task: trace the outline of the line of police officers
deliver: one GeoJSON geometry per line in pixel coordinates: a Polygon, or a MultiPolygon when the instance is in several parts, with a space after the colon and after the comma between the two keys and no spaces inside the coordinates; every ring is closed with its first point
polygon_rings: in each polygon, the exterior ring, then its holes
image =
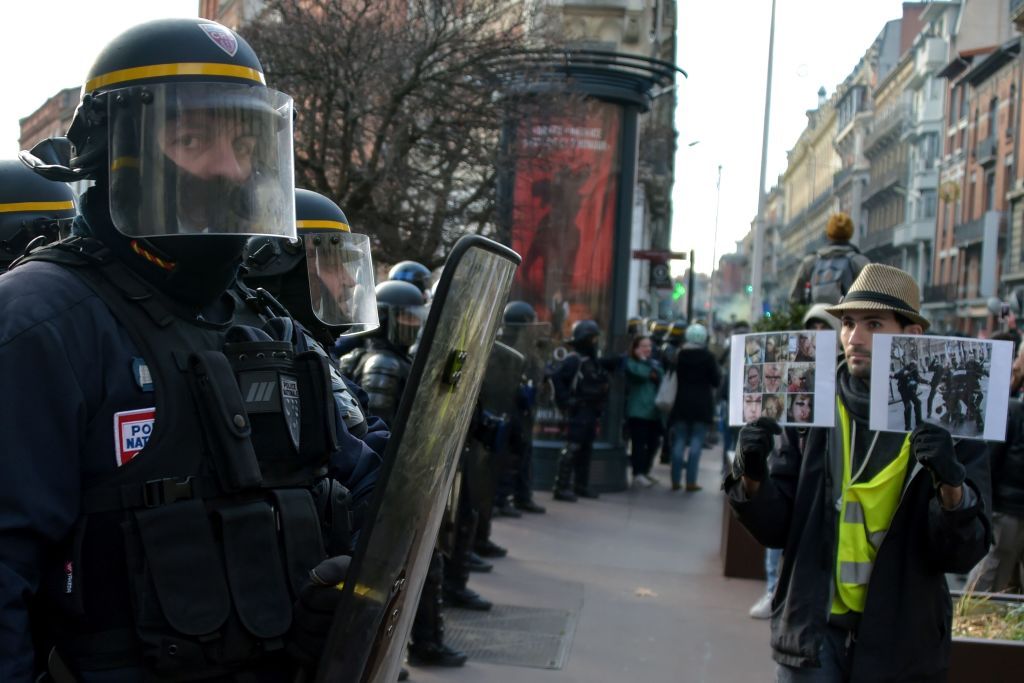
{"type": "MultiPolygon", "coordinates": [[[[168,19],[142,24],[113,39],[92,65],[67,138],[44,140],[18,162],[0,162],[0,256],[11,269],[0,277],[0,375],[12,400],[0,415],[5,444],[0,487],[0,681],[116,681],[166,680],[283,681],[314,673],[370,499],[426,309],[430,271],[404,261],[374,290],[368,237],[352,233],[342,210],[322,195],[293,188],[291,98],[266,86],[260,61],[242,37],[204,19],[168,19]],[[66,181],[93,180],[77,208],[66,181]],[[338,368],[327,351],[348,350],[338,368]]],[[[506,551],[488,538],[494,496],[512,497],[520,510],[544,512],[531,498],[529,465],[534,399],[543,377],[535,313],[522,301],[507,307],[502,339],[487,373],[513,373],[489,384],[514,390],[483,396],[467,444],[461,490],[453,511],[446,570],[436,550],[411,637],[410,657],[425,664],[462,665],[466,656],[443,644],[442,597],[462,606],[487,610],[491,604],[466,587],[469,568],[506,551]]]]}

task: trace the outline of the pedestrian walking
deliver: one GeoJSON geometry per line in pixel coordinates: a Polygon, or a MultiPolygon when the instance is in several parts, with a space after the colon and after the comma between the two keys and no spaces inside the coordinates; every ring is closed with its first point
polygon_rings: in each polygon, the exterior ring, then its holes
{"type": "Polygon", "coordinates": [[[842,303],[828,309],[841,320],[844,357],[836,372],[835,428],[808,428],[802,441],[800,430],[789,427],[779,452],[768,461],[780,425],[766,417],[742,428],[733,469],[722,485],[740,522],[764,545],[784,549],[778,584],[771,605],[771,641],[779,681],[944,681],[949,666],[951,610],[945,572],[965,572],[985,554],[992,531],[983,500],[988,499],[988,469],[984,443],[953,439],[946,429],[924,422],[910,434],[871,431],[868,427],[872,338],[875,333],[923,334],[929,323],[921,315],[918,285],[907,273],[887,265],[866,265],[842,303]]]}
{"type": "Polygon", "coordinates": [[[676,399],[670,414],[673,436],[671,459],[671,474],[672,490],[680,490],[685,453],[686,492],[694,492],[702,489],[697,483],[700,457],[707,429],[714,419],[714,393],[722,380],[718,365],[706,345],[708,336],[707,329],[697,322],[687,327],[684,343],[677,356],[678,384],[676,399]]]}
{"type": "Polygon", "coordinates": [[[792,304],[813,304],[817,303],[836,304],[844,297],[863,268],[870,261],[850,241],[854,233],[854,224],[847,214],[838,212],[829,217],[825,233],[828,244],[804,258],[793,282],[789,299],[792,304]]]}
{"type": "Polygon", "coordinates": [[[654,485],[657,481],[650,476],[654,455],[658,447],[663,429],[660,414],[655,405],[655,398],[663,373],[658,363],[651,358],[653,344],[648,336],[633,338],[629,355],[626,361],[626,413],[631,446],[630,459],[634,484],[646,487],[654,485]]]}

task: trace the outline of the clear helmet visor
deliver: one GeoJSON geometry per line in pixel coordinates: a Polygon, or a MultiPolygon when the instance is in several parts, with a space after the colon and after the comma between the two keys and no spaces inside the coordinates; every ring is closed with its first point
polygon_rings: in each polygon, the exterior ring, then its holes
{"type": "Polygon", "coordinates": [[[271,235],[296,238],[292,138],[292,99],[287,95],[261,86],[225,83],[184,83],[135,86],[108,93],[110,209],[115,228],[130,237],[208,234],[229,235],[271,235]]]}
{"type": "Polygon", "coordinates": [[[387,338],[393,344],[400,347],[410,347],[416,342],[427,317],[428,307],[424,306],[388,306],[387,338]]]}
{"type": "Polygon", "coordinates": [[[354,334],[375,329],[379,326],[369,236],[338,230],[329,232],[307,234],[303,236],[305,248],[311,307],[314,314],[325,325],[344,328],[343,334],[354,334]]]}

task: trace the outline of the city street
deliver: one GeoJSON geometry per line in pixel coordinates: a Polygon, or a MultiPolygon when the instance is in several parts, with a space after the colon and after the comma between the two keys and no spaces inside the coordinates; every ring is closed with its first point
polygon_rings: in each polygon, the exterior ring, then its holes
{"type": "MultiPolygon", "coordinates": [[[[726,683],[771,680],[775,668],[770,656],[768,622],[751,619],[746,612],[764,590],[762,581],[723,578],[719,554],[723,496],[719,489],[720,449],[704,450],[700,483],[705,490],[690,494],[668,490],[668,466],[656,465],[654,473],[661,483],[653,488],[602,495],[599,500],[570,504],[553,502],[549,493],[537,492],[537,499],[549,512],[513,520],[496,519],[493,540],[509,549],[509,557],[495,560],[492,574],[474,574],[469,585],[494,603],[499,613],[506,606],[533,607],[571,615],[566,663],[561,670],[495,664],[471,659],[462,670],[410,668],[411,680],[426,683],[481,681],[506,683],[634,681],[648,683],[726,683]]],[[[449,643],[464,646],[458,625],[481,614],[460,612],[449,619],[449,643]]],[[[493,641],[476,644],[485,649],[506,638],[495,631],[493,641]]]]}

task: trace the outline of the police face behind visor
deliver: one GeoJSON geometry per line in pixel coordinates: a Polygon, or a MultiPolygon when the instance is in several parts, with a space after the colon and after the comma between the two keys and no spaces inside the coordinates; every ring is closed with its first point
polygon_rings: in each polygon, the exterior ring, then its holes
{"type": "Polygon", "coordinates": [[[181,19],[143,23],[114,39],[93,64],[69,133],[73,156],[64,162],[27,154],[24,159],[50,180],[95,179],[82,201],[81,234],[30,255],[0,280],[0,382],[8,392],[21,385],[22,398],[0,413],[7,455],[0,464],[0,491],[7,519],[0,533],[0,634],[0,678],[32,681],[38,662],[59,661],[77,678],[210,680],[235,672],[251,672],[255,680],[292,680],[299,663],[315,663],[323,637],[307,618],[311,567],[328,592],[344,575],[344,561],[320,565],[334,540],[322,531],[315,495],[326,484],[330,501],[342,495],[323,475],[340,437],[331,401],[317,400],[317,388],[330,385],[325,358],[302,353],[248,323],[229,295],[247,234],[295,238],[290,98],[266,87],[260,63],[245,41],[225,27],[205,20],[181,19]]]}

